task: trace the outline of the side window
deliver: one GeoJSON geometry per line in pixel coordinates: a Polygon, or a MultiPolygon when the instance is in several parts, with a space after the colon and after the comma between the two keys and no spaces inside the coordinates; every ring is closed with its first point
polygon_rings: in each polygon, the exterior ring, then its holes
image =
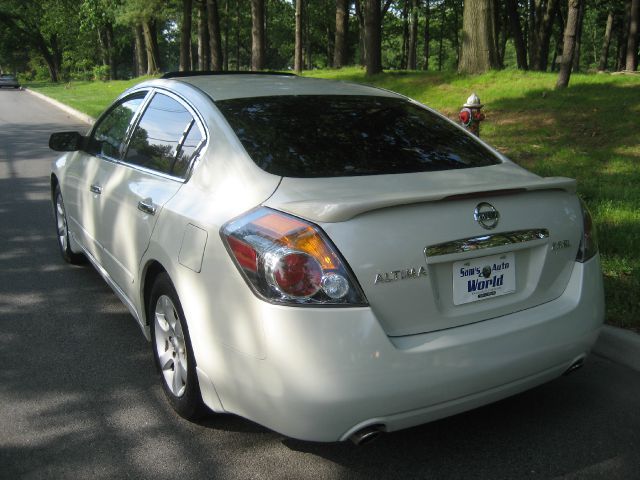
{"type": "Polygon", "coordinates": [[[143,114],[139,123],[133,133],[125,159],[129,163],[141,166],[176,176],[183,176],[186,172],[190,158],[188,157],[195,147],[187,147],[198,140],[195,136],[201,134],[191,114],[177,101],[160,93],[156,93],[143,114]],[[193,130],[194,135],[190,136],[193,130]]]}
{"type": "Polygon", "coordinates": [[[130,97],[110,111],[101,121],[95,130],[94,138],[102,143],[99,153],[115,159],[121,159],[123,153],[125,137],[130,123],[133,117],[145,98],[146,92],[130,97]]]}

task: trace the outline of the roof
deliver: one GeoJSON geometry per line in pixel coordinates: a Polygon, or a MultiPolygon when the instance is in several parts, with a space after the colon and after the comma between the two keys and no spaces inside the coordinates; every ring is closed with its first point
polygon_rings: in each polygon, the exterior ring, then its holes
{"type": "Polygon", "coordinates": [[[178,77],[164,80],[168,82],[180,82],[190,84],[205,92],[215,101],[239,98],[246,98],[266,96],[291,95],[357,95],[395,97],[399,95],[387,91],[369,86],[338,81],[287,75],[261,74],[244,75],[232,74],[218,74],[216,75],[199,75],[178,77]]]}

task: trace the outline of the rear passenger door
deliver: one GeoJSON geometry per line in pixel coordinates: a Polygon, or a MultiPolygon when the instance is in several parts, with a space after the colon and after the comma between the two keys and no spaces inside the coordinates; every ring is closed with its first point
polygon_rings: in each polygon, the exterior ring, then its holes
{"type": "Polygon", "coordinates": [[[104,207],[102,212],[100,238],[105,253],[104,264],[114,281],[129,299],[135,299],[139,280],[138,270],[140,261],[147,247],[156,222],[165,203],[176,194],[188,176],[191,162],[204,142],[205,136],[203,127],[192,110],[178,98],[166,92],[154,91],[147,103],[141,117],[130,136],[127,149],[120,162],[111,164],[112,170],[104,190],[104,207]]]}

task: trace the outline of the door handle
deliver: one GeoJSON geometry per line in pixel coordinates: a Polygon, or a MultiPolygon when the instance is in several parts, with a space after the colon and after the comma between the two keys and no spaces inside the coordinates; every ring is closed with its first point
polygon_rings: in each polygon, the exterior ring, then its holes
{"type": "Polygon", "coordinates": [[[151,199],[146,199],[138,202],[137,208],[144,213],[152,215],[155,215],[156,211],[156,208],[151,199]]]}
{"type": "Polygon", "coordinates": [[[102,188],[100,185],[96,184],[92,184],[89,189],[92,193],[99,195],[102,193],[102,188]]]}

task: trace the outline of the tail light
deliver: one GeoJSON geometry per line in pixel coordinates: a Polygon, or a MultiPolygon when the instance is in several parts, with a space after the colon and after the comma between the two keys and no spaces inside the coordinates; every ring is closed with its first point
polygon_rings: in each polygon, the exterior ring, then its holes
{"type": "Polygon", "coordinates": [[[261,206],[226,224],[221,228],[221,237],[234,261],[249,285],[259,296],[267,300],[283,304],[326,305],[367,305],[364,294],[339,253],[319,227],[295,217],[261,206]]]}
{"type": "Polygon", "coordinates": [[[580,199],[582,209],[583,221],[583,234],[576,259],[579,262],[585,262],[594,256],[598,251],[598,245],[596,231],[591,215],[585,203],[580,199]]]}

